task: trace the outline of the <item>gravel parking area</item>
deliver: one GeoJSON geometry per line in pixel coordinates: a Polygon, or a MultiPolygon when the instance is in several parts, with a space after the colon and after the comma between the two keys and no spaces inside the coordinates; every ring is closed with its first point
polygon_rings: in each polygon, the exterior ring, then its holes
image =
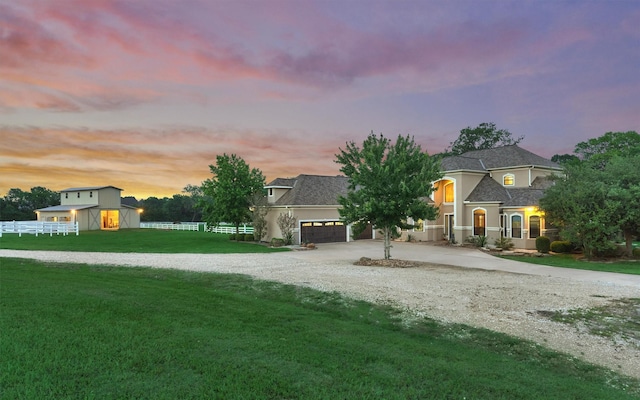
{"type": "MultiPolygon", "coordinates": [[[[375,242],[375,248],[364,245],[320,246],[318,250],[265,254],[231,254],[215,255],[193,254],[89,253],[0,250],[0,257],[19,257],[48,261],[180,269],[198,271],[246,274],[257,278],[310,287],[325,291],[336,291],[353,298],[379,303],[392,304],[405,310],[408,318],[427,316],[444,322],[459,323],[485,328],[534,341],[542,345],[609,368],[626,375],[640,378],[640,344],[620,338],[604,338],[585,333],[572,326],[551,321],[538,312],[602,306],[617,299],[640,297],[640,285],[607,281],[606,277],[586,280],[548,274],[530,275],[520,264],[521,273],[476,268],[491,264],[490,259],[469,254],[466,268],[428,261],[438,258],[437,249],[424,247],[423,252],[432,252],[431,257],[414,255],[407,250],[407,258],[420,258],[421,264],[410,268],[394,268],[375,266],[359,266],[352,264],[363,254],[373,258],[382,254],[381,244],[375,242]]],[[[398,257],[403,259],[403,248],[395,250],[398,257]]]]}

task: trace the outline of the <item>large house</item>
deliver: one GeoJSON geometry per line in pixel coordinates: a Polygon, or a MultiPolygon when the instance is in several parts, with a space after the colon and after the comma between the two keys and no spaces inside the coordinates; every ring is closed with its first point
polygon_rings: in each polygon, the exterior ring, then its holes
{"type": "Polygon", "coordinates": [[[417,240],[431,241],[444,239],[461,242],[471,236],[486,236],[489,244],[502,237],[510,238],[517,248],[535,249],[535,239],[540,235],[553,236],[555,229],[545,224],[544,215],[538,208],[538,202],[551,182],[547,177],[561,172],[561,168],[558,164],[530,152],[514,144],[497,148],[473,151],[457,156],[446,157],[441,162],[443,177],[434,183],[435,189],[431,199],[440,211],[436,221],[419,221],[418,228],[404,234],[410,234],[417,240]]]}
{"type": "Polygon", "coordinates": [[[79,230],[117,230],[121,228],[140,228],[140,214],[142,210],[126,205],[121,204],[121,189],[113,186],[97,186],[95,187],[82,187],[65,189],[61,191],[61,205],[48,207],[36,210],[38,221],[49,222],[77,222],[79,230]]]}
{"type": "MultiPolygon", "coordinates": [[[[558,164],[514,145],[490,149],[473,151],[457,156],[445,157],[441,163],[443,175],[439,181],[433,183],[435,189],[428,201],[438,207],[440,216],[434,221],[413,221],[417,228],[401,233],[404,240],[410,235],[416,240],[429,241],[448,240],[460,243],[471,236],[487,236],[489,244],[502,237],[510,238],[517,248],[535,249],[535,239],[540,235],[553,236],[557,230],[545,224],[544,215],[538,208],[538,202],[551,182],[548,177],[563,171],[558,164]]],[[[300,175],[295,178],[277,178],[265,186],[270,210],[267,216],[267,240],[283,236],[277,224],[277,217],[284,212],[297,217],[297,226],[293,233],[296,243],[307,242],[321,243],[351,241],[352,229],[340,220],[338,197],[347,195],[348,178],[341,176],[300,175]]],[[[358,239],[375,237],[375,232],[369,227],[358,239]]]]}
{"type": "MultiPolygon", "coordinates": [[[[276,220],[280,214],[285,213],[292,215],[297,218],[297,226],[294,232],[294,242],[299,243],[307,242],[318,243],[351,241],[352,237],[351,227],[340,221],[338,196],[346,196],[348,187],[348,178],[340,176],[300,175],[294,178],[277,178],[265,186],[268,202],[270,209],[267,215],[267,240],[283,236],[276,220]]],[[[357,238],[372,238],[372,232],[370,227],[357,238]]]]}

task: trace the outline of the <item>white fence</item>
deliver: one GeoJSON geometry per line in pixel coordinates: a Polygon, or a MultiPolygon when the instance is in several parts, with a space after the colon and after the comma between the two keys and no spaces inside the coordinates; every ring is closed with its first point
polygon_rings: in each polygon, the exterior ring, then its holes
{"type": "MultiPolygon", "coordinates": [[[[236,229],[234,225],[225,224],[221,224],[218,226],[209,226],[204,222],[183,222],[175,224],[174,223],[156,222],[149,222],[145,223],[141,223],[139,228],[172,230],[193,231],[203,231],[215,233],[234,234],[236,233],[236,229]],[[200,228],[201,225],[204,228],[200,228]]],[[[244,224],[239,227],[239,233],[244,234],[253,234],[254,231],[252,226],[244,224]]]]}
{"type": "Polygon", "coordinates": [[[140,228],[155,229],[170,230],[193,231],[199,231],[199,225],[204,224],[206,229],[206,223],[182,223],[178,224],[170,223],[158,223],[154,222],[152,223],[140,223],[140,228]]]}
{"type": "MultiPolygon", "coordinates": [[[[208,227],[207,231],[215,233],[236,234],[236,227],[231,225],[220,225],[216,227],[212,226],[208,227]]],[[[253,234],[254,230],[252,226],[241,225],[238,232],[241,234],[253,234]]]]}
{"type": "Polygon", "coordinates": [[[77,222],[73,223],[28,221],[0,221],[0,238],[5,234],[18,234],[20,238],[23,233],[30,234],[37,236],[41,234],[48,234],[51,236],[60,234],[65,235],[72,233],[79,235],[79,228],[77,222]]]}

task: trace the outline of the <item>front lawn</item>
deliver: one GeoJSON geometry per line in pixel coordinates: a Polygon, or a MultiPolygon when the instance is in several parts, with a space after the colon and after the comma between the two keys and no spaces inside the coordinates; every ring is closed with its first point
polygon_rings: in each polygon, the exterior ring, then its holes
{"type": "Polygon", "coordinates": [[[0,333],[0,387],[2,398],[155,399],[195,398],[362,399],[452,398],[459,399],[632,399],[640,395],[640,381],[623,377],[531,343],[493,332],[461,325],[442,325],[428,319],[403,324],[396,310],[305,288],[255,280],[241,276],[168,270],[46,263],[29,260],[0,258],[0,333]]]}
{"type": "Polygon", "coordinates": [[[589,261],[577,259],[571,254],[554,254],[549,256],[539,257],[509,256],[500,255],[499,257],[511,260],[550,266],[568,268],[609,272],[632,274],[640,275],[640,261],[629,260],[607,261],[589,261]]]}
{"type": "Polygon", "coordinates": [[[288,250],[283,248],[270,248],[266,246],[248,242],[237,242],[229,240],[229,235],[204,232],[186,231],[172,231],[149,229],[122,229],[117,231],[82,231],[78,236],[74,235],[63,236],[59,235],[41,235],[37,236],[24,234],[20,237],[16,234],[4,234],[0,239],[0,248],[5,249],[28,250],[50,250],[65,251],[158,253],[202,253],[206,254],[219,253],[262,253],[288,250]]]}

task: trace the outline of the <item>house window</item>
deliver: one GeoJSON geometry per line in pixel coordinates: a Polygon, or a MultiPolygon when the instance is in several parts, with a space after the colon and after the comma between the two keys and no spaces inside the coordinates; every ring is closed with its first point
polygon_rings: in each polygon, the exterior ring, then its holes
{"type": "Polygon", "coordinates": [[[77,198],[80,198],[80,192],[77,193],[77,198]]]}
{"type": "Polygon", "coordinates": [[[486,214],[484,210],[480,209],[473,211],[474,221],[474,235],[477,236],[481,236],[479,235],[485,236],[486,230],[485,231],[486,223],[486,214]]]}
{"type": "Polygon", "coordinates": [[[273,196],[273,188],[269,188],[268,193],[269,196],[273,196]]]}
{"type": "Polygon", "coordinates": [[[536,238],[540,236],[541,226],[541,221],[539,216],[530,216],[529,219],[529,237],[532,238],[536,238]]]}
{"type": "Polygon", "coordinates": [[[93,193],[91,190],[89,196],[91,198],[93,197],[93,193]]]}
{"type": "Polygon", "coordinates": [[[68,199],[68,193],[65,193],[65,199],[68,199]]]}
{"type": "Polygon", "coordinates": [[[511,237],[514,238],[521,238],[522,236],[522,217],[519,215],[513,215],[511,218],[511,237]]]}
{"type": "Polygon", "coordinates": [[[454,187],[453,182],[449,182],[451,183],[447,183],[444,187],[444,202],[446,203],[450,203],[454,202],[454,187]]]}
{"type": "Polygon", "coordinates": [[[507,174],[503,176],[503,186],[514,186],[515,184],[515,176],[512,174],[507,174]]]}

